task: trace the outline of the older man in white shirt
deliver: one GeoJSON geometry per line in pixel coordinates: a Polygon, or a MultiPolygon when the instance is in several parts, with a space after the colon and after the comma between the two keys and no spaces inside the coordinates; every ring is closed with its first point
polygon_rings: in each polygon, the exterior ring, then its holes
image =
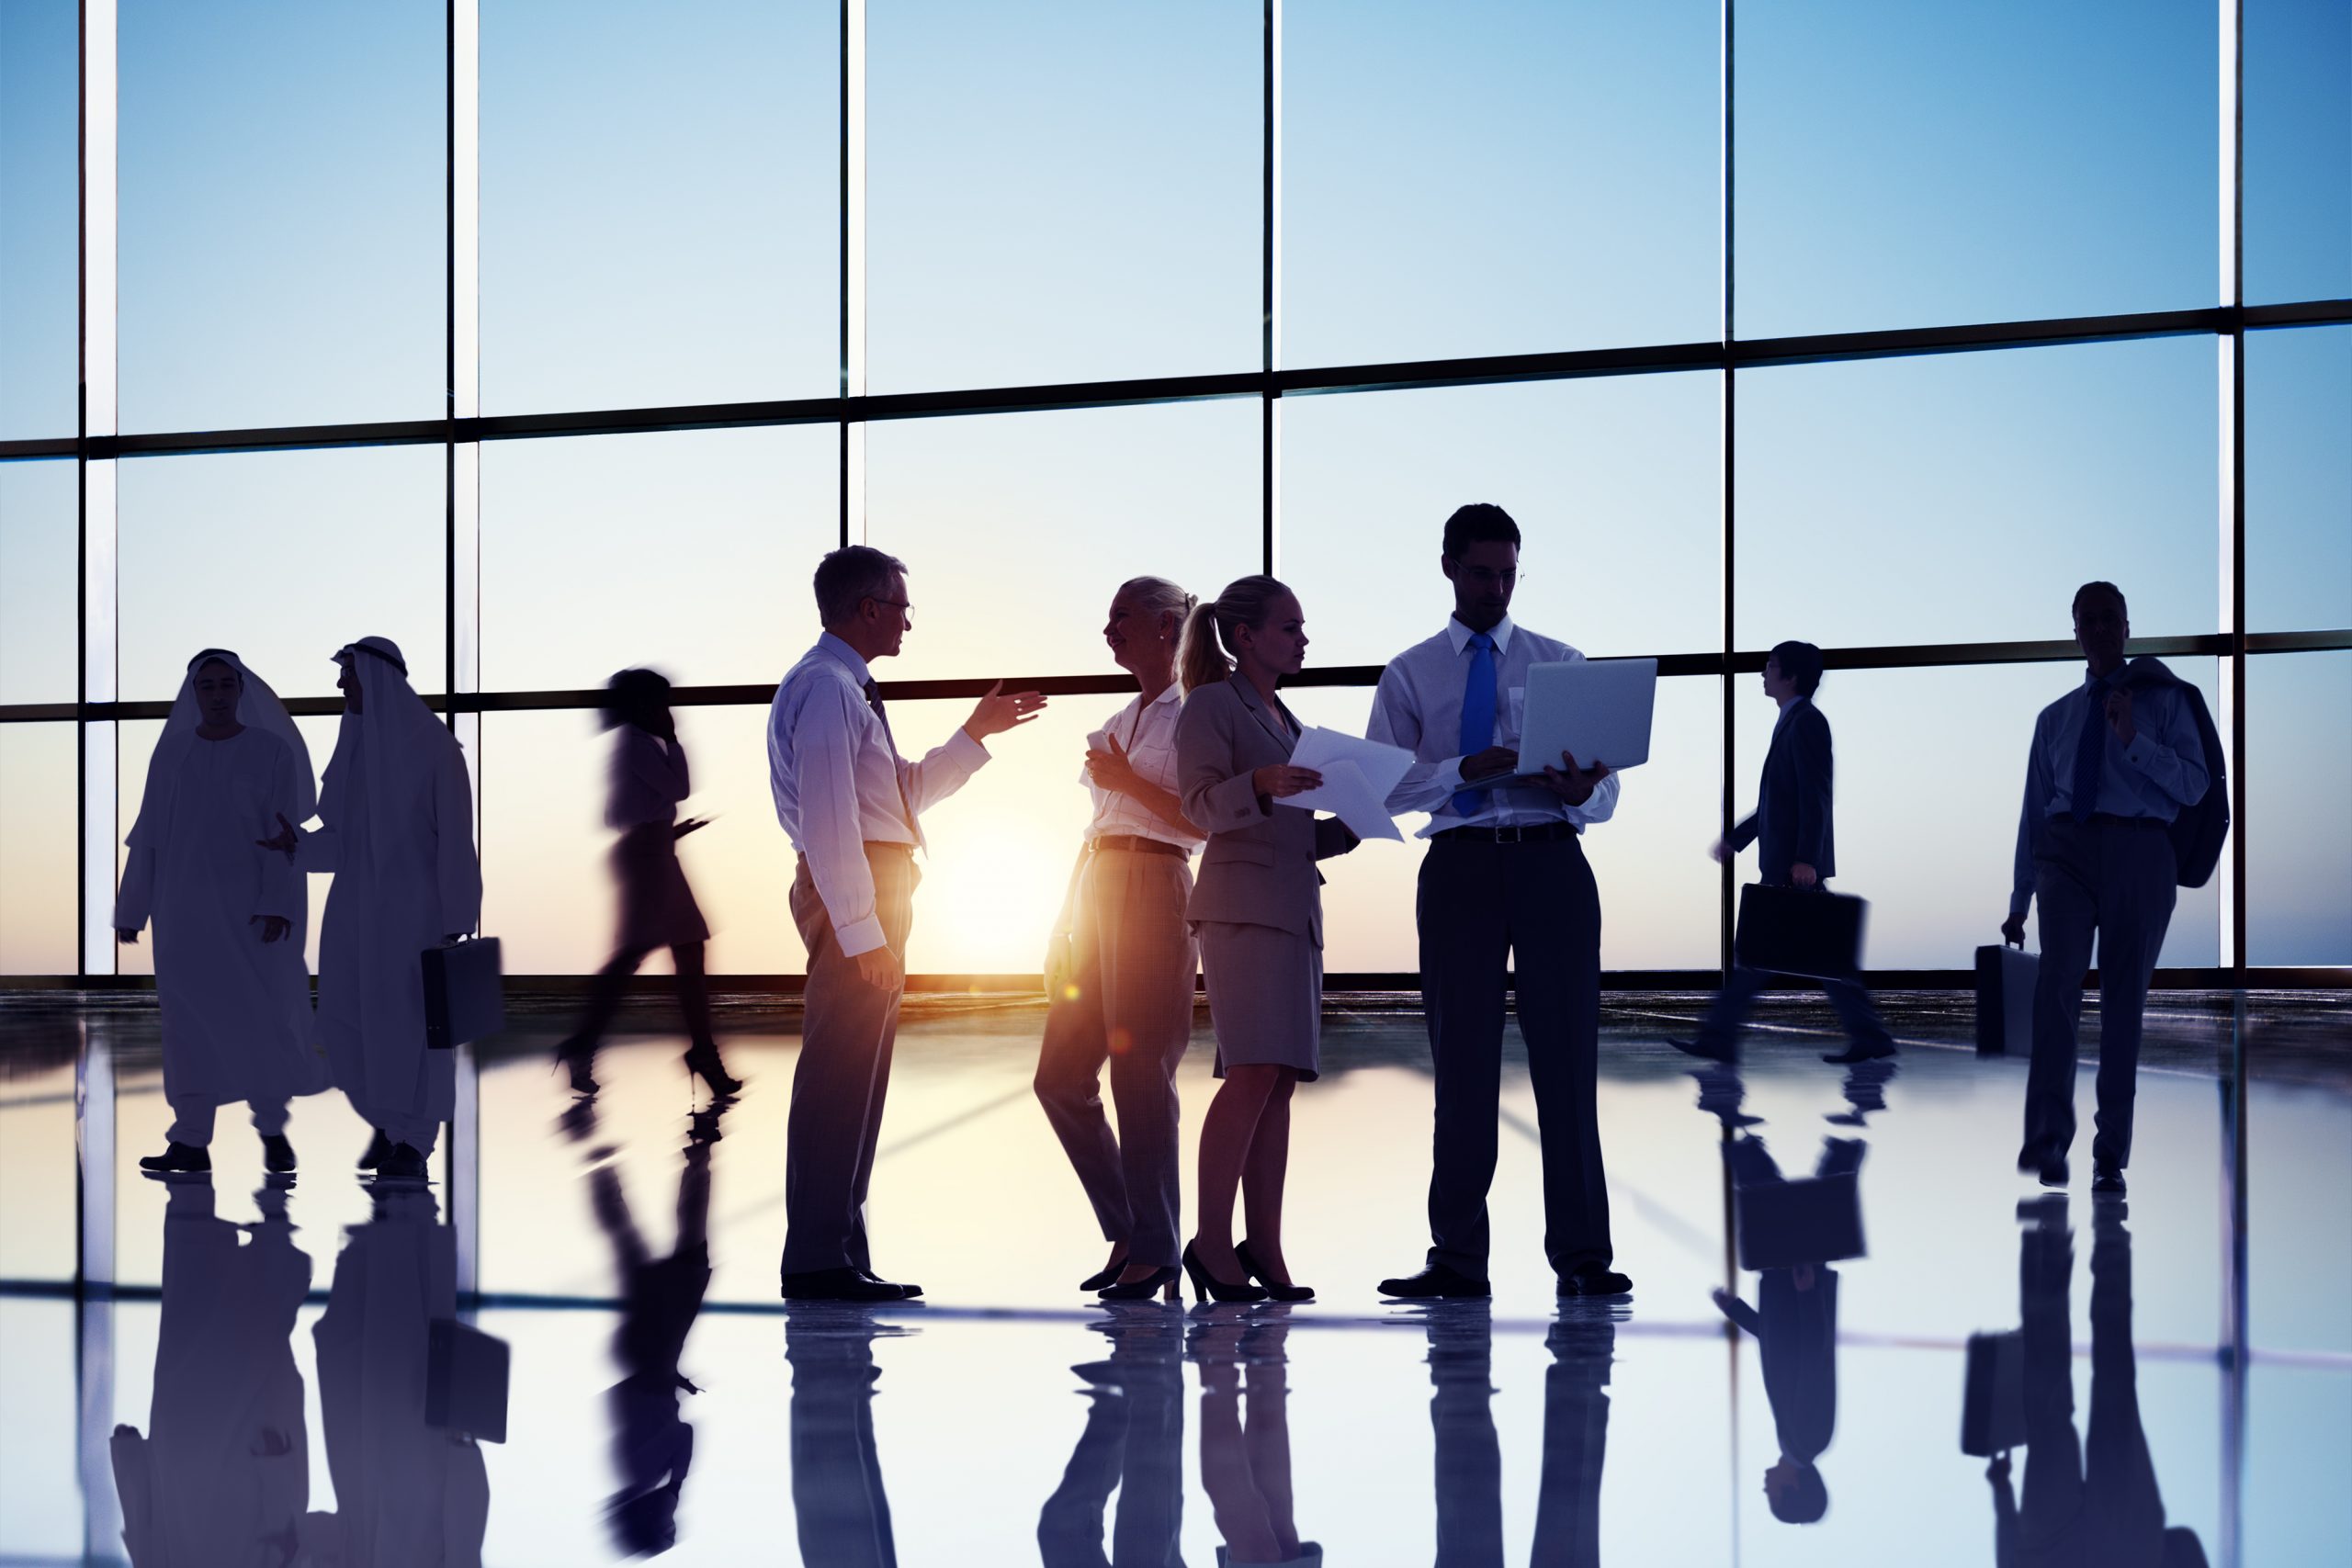
{"type": "Polygon", "coordinates": [[[1516,768],[1517,717],[1511,711],[1532,663],[1581,660],[1577,649],[1515,626],[1507,614],[1516,583],[1521,532],[1503,508],[1480,502],[1457,509],[1445,525],[1441,565],[1454,592],[1454,613],[1442,632],[1402,652],[1382,674],[1368,737],[1411,750],[1417,761],[1387,799],[1391,811],[1430,811],[1417,902],[1420,967],[1435,1077],[1433,1168],[1429,1201],[1431,1244],[1420,1272],[1381,1281],[1383,1294],[1412,1298],[1487,1296],[1489,1242],[1487,1201],[1497,1162],[1500,1064],[1507,985],[1515,991],[1542,1134],[1547,1254],[1563,1296],[1622,1295],[1631,1281],[1615,1271],[1596,1105],[1600,913],[1597,885],[1578,842],[1585,827],[1612,815],[1620,783],[1608,767],[1566,757],[1525,784],[1503,785],[1516,768]]]}
{"type": "Polygon", "coordinates": [[[824,633],[781,682],[772,705],[767,744],[776,814],[799,856],[789,904],[808,954],[802,1040],[787,1127],[787,1224],[781,1292],[788,1299],[894,1301],[922,1294],[921,1287],[881,1280],[873,1274],[863,1213],[887,1090],[921,846],[920,813],[953,794],[989,758],[982,740],[1033,718],[1046,706],[1043,695],[991,688],[948,741],[914,762],[899,757],[869,663],[898,652],[910,624],[904,563],[877,549],[855,545],[828,554],[816,570],[814,587],[824,633]]]}

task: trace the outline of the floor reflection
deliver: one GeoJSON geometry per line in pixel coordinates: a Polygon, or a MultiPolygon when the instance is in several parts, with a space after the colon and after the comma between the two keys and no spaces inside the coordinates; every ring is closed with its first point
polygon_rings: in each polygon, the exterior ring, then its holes
{"type": "Polygon", "coordinates": [[[1107,1304],[1104,1316],[1086,1326],[1108,1340],[1108,1356],[1070,1369],[1086,1383],[1089,1406],[1085,1427],[1037,1521],[1037,1543],[1044,1568],[1161,1568],[1182,1562],[1180,1538],[1182,1517],[1185,1322],[1180,1310],[1159,1303],[1107,1304]],[[1109,1506],[1114,1490],[1118,1498],[1115,1530],[1105,1535],[1109,1506]]]}

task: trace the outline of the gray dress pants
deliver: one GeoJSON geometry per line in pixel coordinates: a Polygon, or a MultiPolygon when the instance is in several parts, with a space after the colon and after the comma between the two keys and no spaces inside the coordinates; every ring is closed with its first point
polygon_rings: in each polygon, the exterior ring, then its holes
{"type": "Polygon", "coordinates": [[[1575,838],[1512,844],[1435,840],[1420,867],[1417,904],[1421,975],[1436,1080],[1429,1258],[1477,1280],[1487,1278],[1489,1240],[1487,1201],[1498,1158],[1498,1102],[1506,988],[1514,991],[1537,1104],[1546,1215],[1545,1252],[1555,1272],[1612,1259],[1607,1190],[1596,1107],[1600,912],[1595,879],[1575,838]]]}
{"type": "Polygon", "coordinates": [[[1074,968],[1071,990],[1051,1003],[1033,1087],[1080,1179],[1107,1241],[1128,1243],[1130,1263],[1173,1268],[1180,1257],[1179,1104],[1174,1078],[1192,1029],[1197,949],[1184,914],[1193,879],[1185,859],[1143,852],[1108,849],[1089,857],[1072,932],[1074,968]],[[1106,1063],[1119,1126],[1115,1138],[1103,1107],[1099,1081],[1106,1063]]]}
{"type": "Polygon", "coordinates": [[[2075,1084],[2083,987],[2096,943],[2100,973],[2100,1031],[2094,1159],[2120,1172],[2130,1161],[2136,1076],[2145,997],[2177,897],[2176,863],[2168,833],[2159,825],[2142,828],[2052,818],[2045,826],[2036,859],[2041,949],[2033,1010],[2031,1058],[2026,1095],[2024,1150],[2035,1158],[2064,1157],[2075,1134],[2075,1084]]]}
{"type": "MultiPolygon", "coordinates": [[[[885,1102],[903,985],[884,991],[861,978],[854,958],[842,954],[804,857],[791,889],[790,907],[808,955],[801,1044],[786,1124],[786,1231],[781,1270],[789,1275],[838,1268],[871,1269],[864,1211],[885,1102]]],[[[910,846],[867,843],[866,851],[886,942],[903,966],[911,920],[911,897],[920,875],[910,846]]]]}

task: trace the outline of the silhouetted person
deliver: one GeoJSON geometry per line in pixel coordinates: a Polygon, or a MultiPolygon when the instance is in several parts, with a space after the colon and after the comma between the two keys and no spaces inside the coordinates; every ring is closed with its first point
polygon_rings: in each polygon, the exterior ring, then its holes
{"type": "Polygon", "coordinates": [[[325,1088],[325,1064],[317,1048],[303,946],[308,925],[305,879],[262,841],[276,835],[277,817],[307,818],[313,799],[308,751],[290,716],[271,689],[226,649],[205,649],[194,657],[151,760],[139,815],[130,831],[113,919],[119,942],[133,943],[151,919],[155,928],[154,969],[162,1015],[164,1094],[175,1113],[164,1153],[141,1158],[142,1169],[164,1173],[207,1171],[217,1106],[246,1101],[270,1171],[291,1172],[297,1157],[286,1135],[289,1099],[325,1088]]]}
{"type": "Polygon", "coordinates": [[[792,1375],[788,1417],[790,1488],[801,1561],[831,1568],[893,1568],[897,1561],[890,1513],[876,1446],[872,1408],[877,1372],[871,1348],[876,1336],[900,1336],[908,1330],[879,1323],[862,1306],[810,1302],[786,1308],[785,1356],[792,1375]]]}
{"type": "Polygon", "coordinates": [[[1988,1473],[1994,1490],[2000,1568],[2205,1568],[2206,1555],[2193,1529],[2167,1526],[2136,1396],[2136,1359],[2132,1336],[2131,1239],[2120,1202],[2094,1207],[2091,1304],[2091,1405],[2086,1446],[2075,1430],[2070,1303],[2073,1251],[2064,1196],[2050,1196],[2020,1208],[2027,1216],[2019,1247],[2027,1454],[2021,1510],[2012,1489],[2006,1455],[1997,1457],[1988,1473]]]}
{"type": "MultiPolygon", "coordinates": [[[[1829,1247],[1822,1247],[1823,1259],[1760,1270],[1755,1307],[1725,1290],[1713,1292],[1713,1301],[1725,1316],[1758,1339],[1763,1381],[1778,1434],[1780,1456],[1765,1472],[1764,1486],[1773,1515],[1783,1522],[1810,1525],[1825,1516],[1829,1497],[1816,1462],[1834,1437],[1837,1409],[1838,1272],[1826,1262],[1829,1247]]],[[[1784,1180],[1780,1170],[1758,1138],[1744,1134],[1723,1146],[1735,1188],[1744,1191],[1784,1180]]],[[[1815,1179],[1858,1175],[1866,1149],[1860,1140],[1826,1138],[1815,1172],[1815,1179]]]]}
{"type": "Polygon", "coordinates": [[[368,636],[336,652],[346,710],[318,800],[319,830],[300,831],[287,820],[273,845],[291,852],[296,870],[334,873],[322,931],[317,1016],[334,1083],[376,1133],[358,1164],[386,1179],[422,1180],[441,1124],[455,1113],[455,1053],[427,1046],[422,953],[475,930],[481,917],[481,878],[474,847],[471,789],[460,745],[410,685],[401,649],[387,638],[368,636]]]}
{"type": "Polygon", "coordinates": [[[1250,576],[1229,583],[1216,601],[1197,604],[1185,626],[1180,664],[1185,696],[1176,729],[1183,814],[1210,835],[1188,910],[1200,943],[1204,987],[1217,1043],[1216,1073],[1223,1080],[1203,1120],[1197,1158],[1196,1231],[1182,1258],[1201,1300],[1310,1299],[1313,1292],[1291,1280],[1282,1234],[1292,1098],[1297,1084],[1318,1077],[1323,967],[1319,860],[1352,851],[1359,840],[1341,821],[1279,803],[1321,784],[1319,773],[1289,763],[1304,728],[1277,695],[1280,678],[1302,669],[1308,641],[1298,600],[1271,576],[1250,576]],[[1243,1201],[1250,1235],[1237,1245],[1231,1227],[1237,1189],[1243,1201]]]}
{"type": "Polygon", "coordinates": [[[691,1043],[684,1060],[690,1073],[701,1075],[716,1096],[730,1096],[742,1087],[728,1071],[716,1042],[705,970],[705,945],[710,933],[679,862],[675,841],[707,824],[701,818],[678,821],[677,807],[692,792],[689,767],[669,705],[670,682],[654,671],[631,669],[617,672],[608,682],[603,722],[616,733],[610,766],[605,823],[621,831],[612,855],[618,892],[619,916],[615,955],[597,975],[582,1022],[557,1049],[576,1092],[594,1094],[595,1052],[619,1005],[626,982],[656,949],[667,947],[673,955],[677,994],[691,1043]]]}
{"type": "Polygon", "coordinates": [[[864,1211],[887,1093],[910,928],[922,812],[956,791],[989,758],[982,741],[1035,717],[1046,705],[1042,695],[990,689],[947,742],[913,763],[899,757],[869,663],[898,653],[910,623],[904,563],[876,549],[855,545],[827,554],[814,575],[814,593],[825,632],[781,682],[772,705],[766,743],[775,811],[798,856],[789,905],[808,955],[801,1048],[796,1070],[786,1146],[787,1227],[780,1270],[786,1298],[888,1301],[922,1293],[873,1275],[864,1211]]]}
{"type": "Polygon", "coordinates": [[[2124,596],[2112,583],[2095,581],[2079,588],[2074,601],[2075,635],[2086,660],[2084,684],[2041,710],[2032,738],[2016,851],[2014,886],[2003,938],[2021,947],[2028,907],[2039,897],[2041,948],[2033,1008],[2032,1043],[2018,1168],[2063,1188],[2075,1124],[2075,1083],[2081,994],[2096,941],[2100,976],[2100,1031],[2094,1191],[2122,1192],[2131,1150],[2136,1073],[2145,996],[2177,897],[2177,862],[2168,828],[2181,810],[2201,800],[2210,782],[2195,694],[2154,658],[2123,661],[2130,630],[2124,596]]]}
{"type": "MultiPolygon", "coordinates": [[[[1813,703],[1824,671],[1821,649],[1807,642],[1783,641],[1773,648],[1763,671],[1762,689],[1781,708],[1763,767],[1758,806],[1713,852],[1721,863],[1755,842],[1758,845],[1758,880],[1764,886],[1822,890],[1835,872],[1832,736],[1828,720],[1813,703]]],[[[1686,1052],[1720,1062],[1737,1058],[1741,1025],[1770,977],[1763,972],[1735,964],[1694,1041],[1672,1042],[1686,1052]]],[[[1843,1052],[1825,1055],[1823,1060],[1848,1065],[1892,1055],[1897,1049],[1860,983],[1826,978],[1820,981],[1847,1032],[1849,1043],[1843,1052]]]]}
{"type": "Polygon", "coordinates": [[[373,1190],[371,1219],[350,1228],[334,1267],[328,1307],[314,1328],[321,1413],[337,1510],[305,1521],[306,1540],[315,1531],[326,1538],[313,1556],[351,1568],[413,1568],[424,1564],[480,1564],[490,1492],[482,1455],[469,1436],[427,1425],[425,1416],[430,1324],[455,1316],[456,1249],[453,1231],[438,1223],[434,1194],[423,1189],[379,1186],[373,1190]]]}
{"type": "Polygon", "coordinates": [[[1072,1368],[1090,1385],[1088,1419],[1057,1486],[1041,1510],[1036,1534],[1044,1568],[1182,1568],[1183,1382],[1182,1368],[1186,1320],[1173,1310],[1148,1303],[1113,1305],[1110,1315],[1088,1325],[1111,1340],[1110,1358],[1072,1368]],[[1105,1556],[1106,1513],[1114,1491],[1118,1496],[1116,1521],[1105,1556]]]}
{"type": "Polygon", "coordinates": [[[1287,1410],[1286,1352],[1287,1308],[1276,1303],[1252,1312],[1240,1306],[1220,1305],[1195,1312],[1188,1329],[1186,1355],[1199,1368],[1200,1475],[1223,1546],[1219,1563],[1320,1565],[1322,1547],[1301,1540],[1295,1524],[1287,1410]]]}
{"type": "Polygon", "coordinates": [[[603,1156],[590,1173],[592,1202],[600,1226],[613,1248],[623,1314],[615,1337],[614,1356],[625,1375],[607,1393],[614,1423],[614,1456],[621,1484],[610,1502],[607,1517],[617,1546],[629,1556],[659,1554],[676,1544],[676,1514],[694,1452],[694,1430],[680,1414],[681,1396],[701,1392],[679,1369],[684,1349],[705,1300],[712,1274],[708,1238],[712,1145],[719,1139],[726,1100],[692,1115],[677,1195],[675,1240],[669,1255],[655,1257],[633,1220],[610,1149],[592,1151],[603,1156]]]}
{"type": "Polygon", "coordinates": [[[1585,828],[1612,816],[1621,784],[1609,767],[1564,756],[1538,778],[1506,785],[1516,769],[1520,701],[1531,664],[1581,660],[1578,650],[1516,626],[1507,613],[1517,582],[1521,531],[1502,507],[1478,502],[1457,509],[1444,525],[1440,567],[1452,584],[1454,609],[1442,632],[1401,652],[1383,671],[1368,729],[1369,739],[1409,749],[1417,760],[1387,798],[1391,811],[1430,811],[1417,902],[1420,970],[1435,1077],[1429,1250],[1421,1271],[1380,1281],[1383,1294],[1412,1298],[1487,1295],[1490,1243],[1487,1202],[1496,1166],[1506,988],[1515,995],[1542,1134],[1546,1253],[1563,1295],[1611,1295],[1631,1291],[1631,1280],[1615,1269],[1597,1105],[1600,909],[1597,885],[1579,842],[1585,828]]]}
{"type": "Polygon", "coordinates": [[[259,1191],[260,1222],[246,1227],[216,1218],[212,1183],[207,1177],[174,1184],[167,1199],[164,1228],[162,1298],[148,1434],[123,1424],[115,1427],[111,1450],[129,1556],[134,1564],[285,1562],[292,1560],[309,1495],[309,1449],[302,1382],[289,1342],[311,1279],[311,1259],[293,1245],[282,1187],[259,1191]]]}
{"type": "Polygon", "coordinates": [[[1573,1568],[1599,1568],[1600,1505],[1611,1401],[1607,1393],[1613,1359],[1615,1320],[1609,1307],[1572,1304],[1560,1305],[1545,1340],[1554,1363],[1546,1370],[1544,1444],[1534,1540],[1530,1560],[1534,1568],[1561,1564],[1573,1568]]]}
{"type": "Polygon", "coordinates": [[[1084,764],[1095,808],[1045,962],[1048,1010],[1034,1089],[1080,1179],[1112,1251],[1105,1266],[1079,1287],[1137,1299],[1176,1280],[1180,1250],[1179,1107],[1174,1077],[1191,1034],[1198,951],[1185,915],[1193,881],[1188,859],[1204,836],[1183,817],[1174,738],[1182,697],[1174,669],[1179,637],[1195,599],[1165,579],[1140,576],[1117,589],[1103,630],[1114,660],[1138,680],[1139,695],[1109,719],[1084,764]],[[1103,1111],[1100,1080],[1106,1063],[1118,1117],[1117,1137],[1103,1111]]]}

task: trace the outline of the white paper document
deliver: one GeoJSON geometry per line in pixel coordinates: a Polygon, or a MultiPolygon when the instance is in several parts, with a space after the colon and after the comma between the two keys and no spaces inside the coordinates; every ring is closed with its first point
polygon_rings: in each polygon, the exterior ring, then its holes
{"type": "Polygon", "coordinates": [[[1304,730],[1290,759],[1291,765],[1317,772],[1324,781],[1320,787],[1278,800],[1278,805],[1328,812],[1338,818],[1362,839],[1403,839],[1385,806],[1385,800],[1412,761],[1412,754],[1404,749],[1374,742],[1318,726],[1304,730]]]}

